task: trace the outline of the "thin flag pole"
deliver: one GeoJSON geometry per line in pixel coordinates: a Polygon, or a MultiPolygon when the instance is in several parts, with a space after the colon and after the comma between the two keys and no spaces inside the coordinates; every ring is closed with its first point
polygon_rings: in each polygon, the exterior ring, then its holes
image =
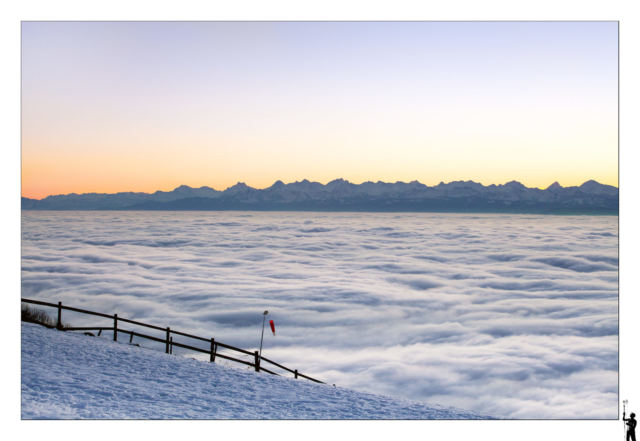
{"type": "Polygon", "coordinates": [[[264,332],[264,328],[266,317],[268,313],[268,311],[264,311],[263,316],[263,323],[261,341],[259,355],[261,358],[261,353],[262,349],[264,332]]]}
{"type": "Polygon", "coordinates": [[[626,440],[626,436],[627,428],[625,420],[626,406],[626,405],[628,402],[628,400],[624,400],[623,403],[623,432],[624,440],[626,440]]]}

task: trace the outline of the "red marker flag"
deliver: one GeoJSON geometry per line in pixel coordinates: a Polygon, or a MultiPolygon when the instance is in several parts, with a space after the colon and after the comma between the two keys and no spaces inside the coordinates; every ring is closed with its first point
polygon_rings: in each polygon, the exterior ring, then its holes
{"type": "Polygon", "coordinates": [[[271,321],[269,322],[274,336],[276,335],[275,330],[275,328],[273,320],[269,320],[271,321]]]}

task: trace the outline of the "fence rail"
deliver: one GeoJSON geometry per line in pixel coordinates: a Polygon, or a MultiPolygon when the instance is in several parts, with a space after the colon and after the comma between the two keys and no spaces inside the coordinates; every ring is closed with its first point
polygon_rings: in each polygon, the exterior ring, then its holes
{"type": "Polygon", "coordinates": [[[119,333],[130,335],[129,343],[131,343],[134,336],[165,344],[166,353],[171,354],[174,346],[210,355],[210,362],[214,362],[217,357],[252,367],[258,372],[262,371],[278,376],[280,375],[261,366],[262,362],[269,363],[286,371],[294,374],[295,378],[301,377],[317,383],[326,383],[299,373],[297,369],[293,370],[259,355],[258,351],[252,352],[216,341],[213,337],[209,339],[173,330],[169,327],[165,328],[119,317],[117,314],[111,315],[62,305],[62,301],[57,304],[22,298],[20,302],[50,307],[57,309],[57,329],[65,331],[99,331],[99,336],[102,331],[113,331],[116,342],[119,333]],[[105,318],[114,320],[114,325],[110,327],[100,327],[96,326],[84,327],[62,327],[62,310],[66,310],[105,318]],[[166,338],[160,338],[124,329],[118,326],[119,321],[165,332],[166,338]],[[210,349],[204,349],[173,341],[172,334],[210,343],[210,349]],[[218,352],[218,348],[222,348],[237,352],[254,357],[253,362],[238,359],[218,352]]]}

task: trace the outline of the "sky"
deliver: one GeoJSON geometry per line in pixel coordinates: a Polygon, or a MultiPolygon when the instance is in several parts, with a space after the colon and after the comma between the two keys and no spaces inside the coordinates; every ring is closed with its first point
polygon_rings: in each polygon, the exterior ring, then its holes
{"type": "Polygon", "coordinates": [[[428,185],[467,179],[487,185],[516,180],[530,187],[545,188],[557,180],[562,186],[579,185],[591,178],[603,184],[618,186],[618,23],[610,22],[22,22],[22,196],[36,198],[69,193],[172,190],[180,185],[207,186],[222,190],[240,181],[257,188],[304,179],[326,183],[339,177],[357,183],[368,181],[419,181],[428,185]]]}

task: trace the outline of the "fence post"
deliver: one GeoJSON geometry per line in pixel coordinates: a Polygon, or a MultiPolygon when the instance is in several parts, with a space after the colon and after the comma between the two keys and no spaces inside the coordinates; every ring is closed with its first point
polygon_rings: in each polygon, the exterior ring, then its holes
{"type": "Polygon", "coordinates": [[[254,352],[255,360],[255,371],[258,372],[260,371],[260,361],[259,352],[257,351],[254,352]]]}
{"type": "Polygon", "coordinates": [[[132,341],[134,334],[132,331],[130,335],[130,340],[129,342],[131,345],[132,341]]]}
{"type": "Polygon", "coordinates": [[[218,349],[215,346],[215,339],[213,338],[211,338],[210,360],[210,362],[215,362],[216,349],[218,349]]]}
{"type": "Polygon", "coordinates": [[[298,376],[298,371],[296,368],[295,373],[295,377],[297,380],[298,376]]]}
{"type": "Polygon", "coordinates": [[[169,349],[170,343],[170,327],[167,327],[166,336],[166,353],[169,354],[170,348],[169,349]]]}
{"type": "Polygon", "coordinates": [[[57,325],[57,329],[61,330],[62,328],[61,314],[62,312],[62,302],[58,302],[58,314],[57,325]]]}
{"type": "Polygon", "coordinates": [[[173,346],[172,341],[173,341],[173,337],[170,337],[170,343],[171,341],[170,348],[170,352],[168,353],[172,354],[172,350],[173,346]]]}
{"type": "Polygon", "coordinates": [[[117,314],[114,314],[114,336],[113,340],[116,341],[117,341],[117,323],[118,321],[117,314]]]}

